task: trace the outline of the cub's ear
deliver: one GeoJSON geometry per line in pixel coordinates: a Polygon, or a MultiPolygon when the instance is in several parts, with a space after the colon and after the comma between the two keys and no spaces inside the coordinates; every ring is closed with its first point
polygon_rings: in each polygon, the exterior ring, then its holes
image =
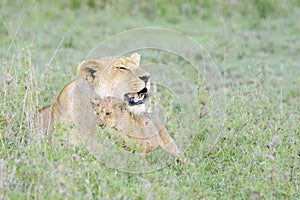
{"type": "Polygon", "coordinates": [[[90,102],[91,103],[94,110],[94,112],[96,115],[100,115],[101,113],[102,108],[100,104],[101,102],[101,100],[99,99],[92,98],[90,102]]]}
{"type": "Polygon", "coordinates": [[[131,61],[134,61],[132,62],[137,63],[135,64],[139,66],[140,64],[140,60],[141,56],[137,53],[133,53],[130,57],[131,61]]]}
{"type": "Polygon", "coordinates": [[[127,109],[126,108],[127,104],[124,102],[119,104],[119,109],[124,113],[127,109]]]}
{"type": "Polygon", "coordinates": [[[92,105],[95,106],[99,106],[101,101],[102,100],[92,98],[91,101],[92,105]]]}
{"type": "Polygon", "coordinates": [[[95,80],[97,71],[99,71],[101,68],[101,63],[99,61],[95,60],[88,60],[80,63],[78,67],[78,72],[80,76],[84,79],[88,81],[88,82],[93,84],[94,80],[95,80]]]}

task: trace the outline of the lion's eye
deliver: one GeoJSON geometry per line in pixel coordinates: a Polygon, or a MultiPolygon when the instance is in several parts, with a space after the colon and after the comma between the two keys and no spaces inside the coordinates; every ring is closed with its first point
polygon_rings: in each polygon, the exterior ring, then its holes
{"type": "Polygon", "coordinates": [[[111,113],[112,112],[106,112],[106,116],[109,116],[111,113]]]}
{"type": "Polygon", "coordinates": [[[115,67],[120,70],[125,70],[126,71],[128,69],[123,66],[117,66],[119,67],[115,67]]]}

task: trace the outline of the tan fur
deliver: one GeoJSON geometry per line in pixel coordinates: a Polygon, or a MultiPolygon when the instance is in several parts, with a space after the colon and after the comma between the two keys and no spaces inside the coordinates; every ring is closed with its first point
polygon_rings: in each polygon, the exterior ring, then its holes
{"type": "Polygon", "coordinates": [[[127,103],[123,101],[116,98],[111,97],[107,97],[103,99],[93,99],[92,103],[94,106],[95,111],[98,116],[98,122],[100,126],[109,127],[115,129],[125,143],[133,141],[141,148],[144,153],[147,153],[153,150],[158,146],[170,154],[176,157],[180,155],[181,153],[173,139],[168,133],[167,129],[157,115],[151,113],[143,112],[138,115],[134,115],[128,111],[128,107],[127,103]]]}
{"type": "MultiPolygon", "coordinates": [[[[118,56],[114,57],[105,57],[98,60],[91,60],[83,61],[78,67],[78,74],[76,79],[65,86],[53,104],[40,110],[36,114],[35,121],[34,123],[38,130],[33,133],[37,136],[47,134],[51,139],[51,135],[57,122],[72,123],[76,127],[71,130],[71,142],[76,144],[78,141],[82,141],[87,144],[92,148],[97,148],[98,146],[95,134],[97,119],[94,113],[94,110],[90,102],[90,99],[99,96],[103,98],[107,96],[112,96],[123,99],[125,94],[130,93],[136,93],[146,87],[149,92],[150,82],[141,79],[141,77],[149,77],[149,73],[140,67],[140,55],[135,53],[128,57],[122,57],[118,56]]],[[[140,106],[140,112],[144,112],[144,108],[140,106]]],[[[140,105],[136,105],[137,109],[140,105]]]]}

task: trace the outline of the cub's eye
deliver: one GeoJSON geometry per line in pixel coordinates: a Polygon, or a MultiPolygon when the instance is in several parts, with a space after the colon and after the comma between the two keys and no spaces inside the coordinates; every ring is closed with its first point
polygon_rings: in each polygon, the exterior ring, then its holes
{"type": "Polygon", "coordinates": [[[106,112],[106,116],[109,116],[111,113],[112,112],[106,112]]]}

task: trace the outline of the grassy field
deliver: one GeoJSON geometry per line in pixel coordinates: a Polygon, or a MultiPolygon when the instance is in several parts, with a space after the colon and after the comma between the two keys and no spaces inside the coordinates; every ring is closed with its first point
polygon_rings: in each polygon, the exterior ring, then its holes
{"type": "MultiPolygon", "coordinates": [[[[2,0],[0,4],[0,76],[1,84],[0,99],[0,199],[300,199],[300,22],[300,2],[296,0],[267,0],[250,2],[209,0],[184,2],[178,1],[95,1],[91,0],[49,1],[14,1],[2,0]],[[143,171],[135,159],[127,155],[125,162],[117,157],[99,159],[84,147],[53,146],[46,141],[39,143],[28,140],[30,118],[36,110],[53,102],[65,84],[75,78],[78,64],[86,58],[120,53],[127,55],[135,51],[142,55],[142,66],[151,71],[153,83],[152,94],[154,111],[160,114],[171,134],[182,148],[190,162],[186,164],[176,163],[159,150],[154,152],[150,164],[143,171]],[[149,29],[144,27],[160,27],[165,29],[149,29]],[[120,38],[130,38],[125,43],[120,38]],[[152,30],[158,34],[148,34],[152,30]],[[99,44],[98,48],[91,52],[99,44]]],[[[99,128],[99,138],[105,135],[99,128]]],[[[122,150],[117,148],[117,154],[122,150]]]]}

